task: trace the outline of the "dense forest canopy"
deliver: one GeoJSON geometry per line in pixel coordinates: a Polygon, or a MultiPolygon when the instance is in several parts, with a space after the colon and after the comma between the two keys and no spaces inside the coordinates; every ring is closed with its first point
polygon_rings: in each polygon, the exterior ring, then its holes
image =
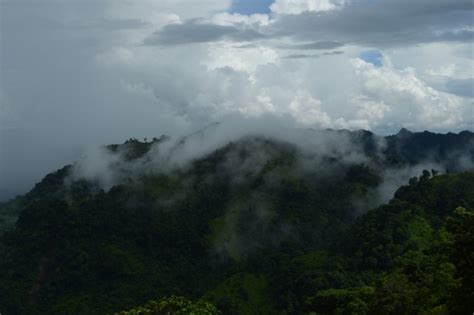
{"type": "Polygon", "coordinates": [[[304,139],[293,141],[265,136],[247,136],[228,143],[214,142],[209,146],[207,129],[181,139],[163,137],[144,142],[131,139],[120,145],[109,145],[69,166],[48,175],[29,192],[0,206],[0,312],[7,314],[162,314],[170,313],[231,314],[471,314],[474,309],[474,232],[474,134],[468,131],[455,134],[412,133],[404,129],[394,136],[380,137],[366,131],[306,131],[304,139]]]}

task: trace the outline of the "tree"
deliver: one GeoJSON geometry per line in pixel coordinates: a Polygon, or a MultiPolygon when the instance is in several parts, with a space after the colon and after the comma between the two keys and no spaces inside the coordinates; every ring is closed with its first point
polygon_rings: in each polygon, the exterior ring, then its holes
{"type": "Polygon", "coordinates": [[[450,309],[457,314],[470,314],[474,309],[474,236],[474,212],[466,210],[465,208],[457,207],[452,216],[448,218],[448,230],[453,234],[454,240],[454,248],[453,261],[456,267],[457,274],[460,278],[461,284],[459,288],[454,292],[450,305],[450,309]]]}
{"type": "Polygon", "coordinates": [[[137,307],[128,311],[123,311],[115,314],[118,315],[170,315],[172,314],[183,315],[191,314],[196,315],[216,315],[221,314],[213,304],[200,300],[198,302],[194,303],[190,300],[184,297],[176,296],[172,296],[164,298],[157,301],[149,301],[146,305],[137,307]]]}

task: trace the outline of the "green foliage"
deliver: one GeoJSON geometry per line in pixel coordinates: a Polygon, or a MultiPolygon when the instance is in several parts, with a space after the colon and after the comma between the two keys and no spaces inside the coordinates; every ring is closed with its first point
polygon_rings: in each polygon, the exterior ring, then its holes
{"type": "Polygon", "coordinates": [[[461,207],[458,207],[448,219],[448,230],[452,233],[454,240],[453,262],[456,267],[457,275],[460,279],[461,284],[453,294],[452,298],[449,305],[453,311],[460,314],[464,313],[468,314],[474,310],[474,212],[461,207]]]}
{"type": "Polygon", "coordinates": [[[424,217],[416,216],[411,219],[408,223],[407,229],[408,229],[407,233],[409,236],[408,242],[410,242],[414,248],[422,249],[426,248],[431,244],[432,238],[433,230],[429,223],[424,217]]]}
{"type": "Polygon", "coordinates": [[[268,294],[268,280],[264,277],[266,276],[243,273],[239,273],[232,276],[225,280],[216,288],[208,293],[206,296],[209,300],[214,301],[218,305],[220,309],[224,310],[226,314],[256,314],[260,313],[269,314],[276,312],[274,311],[271,298],[268,294]]]}
{"type": "Polygon", "coordinates": [[[171,296],[169,297],[160,299],[159,301],[150,301],[145,305],[126,311],[116,313],[116,315],[169,315],[173,314],[180,315],[216,315],[221,314],[216,308],[215,306],[210,303],[200,300],[195,303],[183,297],[171,296]]]}
{"type": "MultiPolygon", "coordinates": [[[[70,166],[47,176],[28,194],[3,205],[0,217],[7,218],[0,240],[0,312],[7,314],[191,314],[218,314],[215,304],[224,314],[467,314],[473,311],[474,214],[469,209],[474,209],[474,172],[442,174],[427,171],[400,188],[390,202],[369,211],[360,205],[370,201],[382,178],[381,172],[386,165],[409,163],[412,158],[405,152],[392,152],[391,160],[380,161],[369,141],[363,149],[373,155],[373,162],[366,164],[340,162],[336,157],[302,163],[295,147],[267,140],[248,139],[244,142],[231,144],[193,163],[187,168],[159,174],[148,174],[135,183],[124,183],[105,192],[93,183],[82,181],[65,183],[70,166]],[[253,147],[263,150],[264,161],[253,159],[253,147]],[[260,167],[238,168],[257,163],[260,167]]],[[[108,147],[115,154],[124,154],[126,159],[141,159],[153,144],[132,139],[123,145],[108,147]]],[[[371,134],[360,133],[362,140],[371,134]]],[[[408,143],[418,148],[417,141],[408,143]]]]}
{"type": "Polygon", "coordinates": [[[120,154],[128,161],[132,160],[137,159],[144,156],[150,149],[153,144],[158,143],[167,139],[166,137],[162,137],[159,139],[155,138],[151,141],[147,143],[146,139],[142,142],[134,138],[131,138],[121,145],[113,144],[115,145],[109,145],[105,147],[110,151],[115,154],[120,154]]]}
{"type": "Polygon", "coordinates": [[[369,307],[366,301],[371,299],[375,292],[375,288],[368,286],[348,289],[331,289],[319,291],[315,296],[308,297],[305,302],[305,307],[308,312],[312,312],[328,314],[365,314],[369,311],[369,307]]]}

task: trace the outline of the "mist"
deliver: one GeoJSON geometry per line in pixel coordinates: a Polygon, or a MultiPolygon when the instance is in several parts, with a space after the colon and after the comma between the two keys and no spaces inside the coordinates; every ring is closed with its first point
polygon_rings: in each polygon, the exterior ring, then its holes
{"type": "MultiPolygon", "coordinates": [[[[303,129],[297,127],[289,128],[289,124],[280,120],[263,120],[228,121],[230,123],[214,123],[191,134],[183,137],[164,137],[150,141],[150,147],[144,155],[132,160],[126,158],[129,154],[127,145],[120,146],[118,151],[113,152],[105,147],[97,147],[88,151],[74,163],[70,181],[85,179],[96,183],[102,188],[107,190],[114,186],[131,182],[140,182],[141,178],[161,174],[169,174],[175,171],[185,172],[193,167],[196,161],[208,158],[220,150],[226,150],[230,145],[231,151],[225,151],[224,160],[216,161],[214,176],[224,173],[237,185],[241,183],[248,184],[252,177],[258,175],[269,161],[280,155],[282,149],[295,156],[296,161],[294,172],[299,176],[313,176],[322,180],[343,176],[345,171],[340,168],[345,165],[366,165],[380,176],[380,183],[371,192],[370,200],[355,200],[356,208],[362,208],[366,211],[389,201],[400,186],[407,184],[410,178],[420,176],[423,170],[435,170],[440,174],[445,173],[447,169],[455,167],[455,171],[473,170],[474,163],[471,153],[474,148],[474,143],[470,142],[459,151],[452,151],[445,160],[439,161],[427,147],[426,156],[414,164],[406,163],[399,165],[387,166],[387,138],[364,131],[347,131],[303,129]],[[370,136],[371,149],[367,152],[365,136],[370,136]]],[[[271,181],[271,174],[265,178],[271,181]]]]}

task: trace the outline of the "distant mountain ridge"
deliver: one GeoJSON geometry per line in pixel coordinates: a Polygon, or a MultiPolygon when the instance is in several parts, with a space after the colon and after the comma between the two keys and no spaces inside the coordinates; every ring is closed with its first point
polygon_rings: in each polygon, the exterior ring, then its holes
{"type": "MultiPolygon", "coordinates": [[[[468,130],[457,133],[435,133],[427,131],[419,132],[411,132],[403,127],[398,133],[386,136],[379,136],[370,131],[364,130],[355,130],[357,131],[328,129],[320,130],[308,130],[308,132],[301,134],[311,137],[319,137],[338,136],[342,135],[348,137],[353,144],[361,146],[366,154],[374,154],[376,150],[381,149],[381,153],[391,156],[397,156],[404,159],[405,162],[415,163],[423,159],[432,159],[436,161],[441,161],[449,157],[454,152],[474,156],[474,133],[468,130]],[[385,141],[385,148],[378,148],[381,141],[385,141]]],[[[218,123],[214,123],[206,127],[175,142],[181,146],[191,139],[198,138],[205,140],[206,134],[217,131],[218,123]]],[[[142,146],[147,142],[142,142],[136,139],[131,139],[120,145],[112,145],[116,147],[125,146],[142,146]]],[[[169,136],[161,136],[159,139],[155,138],[150,142],[151,144],[170,140],[169,136]]],[[[254,137],[259,138],[259,134],[244,136],[243,138],[254,137]]],[[[263,138],[272,139],[271,136],[263,136],[263,138]]]]}
{"type": "MultiPolygon", "coordinates": [[[[426,131],[422,132],[411,132],[403,127],[397,134],[386,136],[379,136],[367,130],[359,130],[355,131],[326,129],[322,130],[310,130],[304,134],[308,137],[327,137],[333,136],[337,137],[341,135],[348,138],[350,143],[361,149],[363,153],[372,158],[377,158],[377,154],[384,154],[385,163],[392,165],[415,165],[422,162],[430,162],[437,163],[449,171],[458,171],[474,167],[474,133],[470,131],[464,131],[457,133],[438,134],[426,131]]],[[[142,141],[132,138],[121,144],[106,145],[107,150],[113,153],[124,154],[123,158],[127,161],[139,158],[146,154],[155,145],[170,141],[170,137],[162,136],[148,141],[142,141]]],[[[42,193],[42,187],[51,185],[52,178],[56,178],[54,185],[58,187],[62,186],[62,180],[70,174],[70,165],[56,173],[49,175],[37,185],[30,193],[26,194],[26,200],[42,193]]],[[[216,131],[220,123],[213,123],[207,127],[174,142],[172,150],[177,150],[188,141],[197,138],[204,141],[206,136],[216,131]]],[[[17,214],[17,206],[11,206],[18,203],[21,198],[10,202],[4,202],[0,212],[0,232],[3,225],[11,225],[17,214]]],[[[289,147],[294,145],[288,142],[289,147]]]]}

